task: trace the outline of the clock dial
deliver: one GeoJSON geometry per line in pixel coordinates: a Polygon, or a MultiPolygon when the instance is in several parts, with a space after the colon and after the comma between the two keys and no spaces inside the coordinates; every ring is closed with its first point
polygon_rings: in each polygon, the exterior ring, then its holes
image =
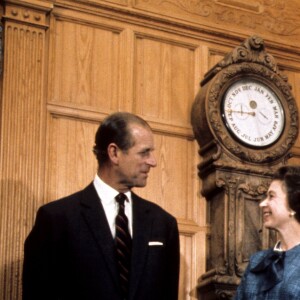
{"type": "Polygon", "coordinates": [[[284,111],[281,103],[278,97],[269,86],[264,83],[248,78],[234,82],[225,93],[222,103],[222,116],[225,124],[229,130],[233,137],[245,144],[255,147],[266,147],[276,142],[283,132],[285,121],[284,111]]]}

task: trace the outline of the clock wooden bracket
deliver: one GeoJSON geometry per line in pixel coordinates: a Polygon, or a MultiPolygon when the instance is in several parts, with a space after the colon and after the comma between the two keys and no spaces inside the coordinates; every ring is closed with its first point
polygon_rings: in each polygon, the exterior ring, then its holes
{"type": "Polygon", "coordinates": [[[200,299],[232,299],[251,254],[274,243],[276,239],[275,234],[262,228],[262,218],[258,204],[264,197],[269,185],[271,176],[278,167],[285,164],[290,155],[289,151],[293,145],[298,135],[298,110],[287,79],[279,69],[273,56],[266,52],[263,39],[257,36],[252,36],[228,54],[206,74],[200,85],[200,89],[195,99],[192,110],[192,123],[195,136],[200,147],[201,162],[198,166],[199,176],[202,181],[202,194],[208,202],[207,222],[210,229],[207,238],[207,254],[206,273],[199,278],[198,292],[200,299]],[[281,134],[269,144],[259,147],[246,144],[236,138],[230,133],[222,115],[221,104],[227,89],[235,82],[244,78],[252,79],[256,82],[261,82],[277,95],[283,109],[284,125],[281,134]]]}

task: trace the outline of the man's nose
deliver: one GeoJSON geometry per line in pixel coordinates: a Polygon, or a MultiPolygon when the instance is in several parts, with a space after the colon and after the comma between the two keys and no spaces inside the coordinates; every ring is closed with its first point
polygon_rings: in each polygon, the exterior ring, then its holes
{"type": "Polygon", "coordinates": [[[151,167],[156,167],[157,163],[156,159],[153,153],[151,153],[149,158],[148,163],[151,167]]]}

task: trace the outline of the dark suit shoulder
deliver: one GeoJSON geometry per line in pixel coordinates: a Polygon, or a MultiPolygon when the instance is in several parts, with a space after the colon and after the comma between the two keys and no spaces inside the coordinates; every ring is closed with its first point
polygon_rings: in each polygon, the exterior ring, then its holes
{"type": "Polygon", "coordinates": [[[142,198],[134,193],[132,193],[132,197],[133,201],[137,204],[143,205],[145,208],[146,209],[150,211],[154,214],[161,217],[172,220],[176,220],[176,219],[172,214],[168,212],[163,208],[157,204],[148,200],[142,198]]]}
{"type": "Polygon", "coordinates": [[[93,198],[97,197],[96,191],[92,182],[88,186],[83,189],[65,197],[50,202],[41,206],[39,210],[55,213],[58,212],[62,213],[66,211],[73,211],[75,207],[79,207],[80,202],[86,197],[90,197],[88,196],[92,194],[93,198]]]}
{"type": "Polygon", "coordinates": [[[74,228],[78,228],[80,226],[81,218],[81,212],[82,204],[84,205],[86,203],[91,207],[97,209],[100,205],[100,201],[98,201],[97,194],[94,187],[92,183],[84,189],[73,194],[51,202],[41,206],[38,210],[32,232],[31,232],[30,236],[39,235],[41,240],[41,236],[48,236],[50,239],[50,235],[56,235],[56,239],[58,236],[62,236],[63,232],[68,230],[68,228],[73,228],[72,230],[76,231],[74,228]]]}

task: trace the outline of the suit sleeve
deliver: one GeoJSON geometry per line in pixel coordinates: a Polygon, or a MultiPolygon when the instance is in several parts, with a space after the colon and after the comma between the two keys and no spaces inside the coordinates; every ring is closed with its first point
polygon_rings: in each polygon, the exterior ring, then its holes
{"type": "Polygon", "coordinates": [[[59,299],[56,291],[57,287],[57,282],[59,274],[55,274],[54,270],[56,262],[54,248],[55,250],[55,240],[53,237],[53,228],[54,220],[46,212],[43,207],[38,210],[35,224],[32,230],[26,240],[24,246],[23,282],[23,300],[48,299],[59,299]]]}
{"type": "Polygon", "coordinates": [[[178,226],[176,220],[177,219],[173,219],[173,223],[171,227],[168,244],[167,262],[168,274],[169,274],[168,279],[169,277],[168,284],[168,288],[166,289],[167,293],[168,300],[178,300],[178,288],[179,282],[180,260],[180,256],[179,235],[178,226]]]}

